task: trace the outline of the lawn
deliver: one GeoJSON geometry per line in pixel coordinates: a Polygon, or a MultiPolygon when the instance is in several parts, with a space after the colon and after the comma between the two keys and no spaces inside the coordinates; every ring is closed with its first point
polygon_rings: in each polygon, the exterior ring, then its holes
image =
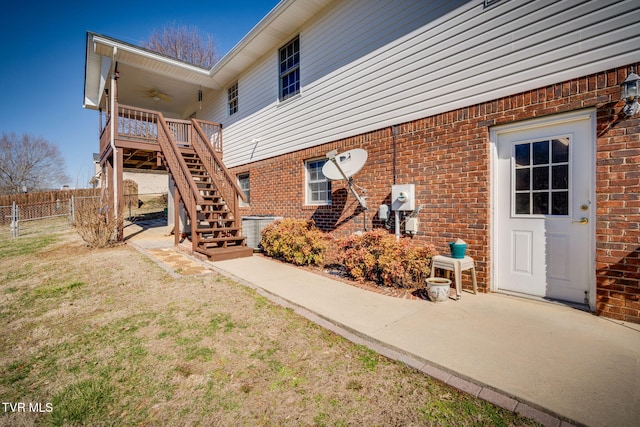
{"type": "Polygon", "coordinates": [[[0,399],[0,426],[61,425],[119,426],[123,425],[220,426],[293,426],[534,425],[531,421],[446,386],[402,364],[383,357],[364,346],[354,344],[221,275],[175,277],[127,245],[98,250],[88,249],[73,231],[17,238],[0,237],[0,399]]]}

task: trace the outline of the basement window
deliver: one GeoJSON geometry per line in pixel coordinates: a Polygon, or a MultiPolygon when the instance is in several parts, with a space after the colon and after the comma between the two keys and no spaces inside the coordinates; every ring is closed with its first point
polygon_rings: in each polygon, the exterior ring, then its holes
{"type": "Polygon", "coordinates": [[[309,205],[331,205],[331,182],[323,175],[322,168],[327,160],[326,159],[321,159],[309,160],[305,162],[306,174],[306,203],[309,205]]]}
{"type": "Polygon", "coordinates": [[[237,176],[238,185],[243,191],[246,196],[247,202],[243,202],[240,198],[240,206],[249,206],[250,202],[250,177],[249,173],[244,173],[237,176]]]}
{"type": "Polygon", "coordinates": [[[300,91],[300,51],[299,36],[298,36],[279,50],[279,98],[281,102],[299,93],[300,91]]]}

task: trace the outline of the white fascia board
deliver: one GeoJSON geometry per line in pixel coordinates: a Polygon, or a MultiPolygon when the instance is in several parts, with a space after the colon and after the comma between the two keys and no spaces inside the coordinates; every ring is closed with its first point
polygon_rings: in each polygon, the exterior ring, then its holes
{"type": "Polygon", "coordinates": [[[209,74],[205,69],[177,60],[155,53],[149,51],[126,43],[94,34],[93,37],[93,42],[96,44],[102,44],[102,45],[117,49],[117,51],[121,51],[131,53],[135,55],[147,58],[196,73],[196,74],[205,75],[209,74]]]}

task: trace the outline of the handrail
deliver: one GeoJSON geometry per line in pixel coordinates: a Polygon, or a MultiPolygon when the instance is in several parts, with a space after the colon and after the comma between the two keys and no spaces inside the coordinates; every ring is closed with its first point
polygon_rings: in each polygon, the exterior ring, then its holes
{"type": "Polygon", "coordinates": [[[247,202],[246,196],[244,192],[237,183],[234,176],[227,169],[219,155],[211,144],[207,142],[208,140],[198,120],[192,119],[195,136],[193,139],[193,147],[199,156],[205,168],[209,174],[216,182],[226,202],[234,207],[234,215],[238,196],[245,202],[247,202]],[[229,194],[229,190],[233,190],[233,194],[229,194]],[[224,182],[219,182],[221,177],[224,182]]]}
{"type": "Polygon", "coordinates": [[[194,119],[200,127],[204,136],[204,141],[208,142],[217,153],[222,153],[222,137],[221,132],[222,126],[218,123],[213,122],[205,121],[201,119],[194,119]]]}
{"type": "Polygon", "coordinates": [[[170,170],[181,194],[186,201],[189,195],[190,195],[196,203],[199,204],[205,203],[196,184],[192,178],[186,163],[174,141],[170,130],[162,114],[158,112],[157,117],[160,127],[163,131],[165,138],[157,138],[165,158],[169,165],[170,170]]]}

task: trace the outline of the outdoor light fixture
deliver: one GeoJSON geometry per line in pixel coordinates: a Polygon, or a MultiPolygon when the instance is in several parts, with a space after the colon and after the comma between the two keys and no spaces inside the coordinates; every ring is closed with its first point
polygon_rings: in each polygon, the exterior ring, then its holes
{"type": "Polygon", "coordinates": [[[640,77],[633,70],[622,83],[620,86],[620,98],[626,102],[626,104],[623,109],[623,112],[628,118],[636,114],[640,111],[640,105],[638,102],[638,97],[640,94],[640,77]]]}
{"type": "Polygon", "coordinates": [[[201,87],[200,87],[198,91],[198,100],[200,110],[202,108],[202,104],[203,94],[201,87]]]}

